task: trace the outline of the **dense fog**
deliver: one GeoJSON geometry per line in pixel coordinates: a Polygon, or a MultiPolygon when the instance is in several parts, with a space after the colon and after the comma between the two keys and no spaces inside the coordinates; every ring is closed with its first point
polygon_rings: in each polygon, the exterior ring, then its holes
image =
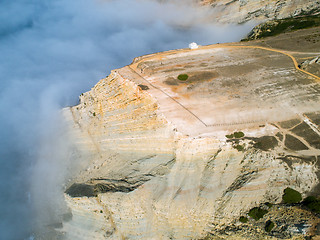
{"type": "Polygon", "coordinates": [[[197,7],[192,1],[118,0],[16,0],[1,0],[0,5],[0,145],[0,185],[1,189],[0,200],[0,239],[33,239],[34,232],[59,220],[64,180],[74,173],[77,165],[77,156],[72,155],[71,145],[64,133],[64,126],[60,114],[60,109],[66,106],[76,104],[81,93],[87,91],[100,79],[108,75],[111,69],[122,67],[130,63],[134,57],[153,52],[187,47],[190,42],[196,42],[201,45],[240,40],[250,29],[253,25],[219,25],[215,23],[214,12],[211,8],[197,7]]]}

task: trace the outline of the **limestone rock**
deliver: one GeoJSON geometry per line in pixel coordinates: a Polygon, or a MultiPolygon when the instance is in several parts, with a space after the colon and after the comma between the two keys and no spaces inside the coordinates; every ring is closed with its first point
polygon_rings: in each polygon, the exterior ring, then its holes
{"type": "MultiPolygon", "coordinates": [[[[70,127],[70,133],[84,162],[82,171],[70,181],[65,197],[73,216],[71,220],[63,223],[62,231],[67,239],[200,239],[210,235],[218,238],[236,232],[230,228],[238,225],[238,219],[251,209],[267,202],[276,204],[281,202],[283,190],[287,187],[293,187],[305,197],[320,183],[318,179],[319,131],[319,104],[311,104],[320,90],[306,86],[314,86],[311,76],[306,82],[306,77],[292,68],[289,58],[280,54],[259,49],[240,48],[219,45],[191,50],[184,50],[155,54],[138,58],[129,66],[112,71],[108,77],[99,81],[90,91],[81,95],[79,105],[64,109],[63,113],[70,127]],[[229,80],[235,78],[231,70],[238,69],[239,62],[244,65],[254,62],[270,66],[263,69],[255,68],[236,78],[246,78],[251,83],[251,88],[237,84],[237,98],[229,80]],[[299,85],[303,85],[308,92],[291,88],[283,89],[279,84],[275,89],[273,81],[285,85],[293,79],[299,85]],[[311,102],[307,114],[304,104],[300,108],[296,98],[289,102],[286,96],[302,96],[311,102]],[[172,78],[176,75],[187,68],[190,76],[186,83],[172,78]],[[296,112],[292,113],[284,111],[281,104],[285,101],[288,107],[295,107],[296,112]],[[292,142],[300,141],[306,147],[298,150],[292,142]],[[251,103],[250,108],[242,108],[241,101],[251,103]],[[270,54],[272,61],[266,62],[266,54],[270,54]],[[251,55],[243,63],[240,58],[251,55]],[[241,109],[241,114],[235,115],[236,109],[241,109]],[[244,134],[229,133],[242,130],[244,134]],[[265,103],[262,108],[260,103],[252,104],[259,101],[265,103]],[[274,79],[268,78],[268,74],[273,74],[274,79]],[[257,109],[263,113],[256,115],[257,109]],[[221,117],[220,111],[226,115],[221,117]]],[[[272,238],[267,232],[261,232],[262,239],[272,238]]],[[[256,239],[248,233],[243,239],[256,239]]]]}
{"type": "Polygon", "coordinates": [[[305,70],[313,73],[319,75],[320,73],[320,56],[314,58],[313,59],[307,60],[301,63],[300,67],[305,70]]]}
{"type": "Polygon", "coordinates": [[[281,19],[300,15],[309,14],[319,13],[320,5],[320,1],[316,0],[285,0],[281,1],[269,0],[265,1],[251,0],[238,0],[240,1],[232,0],[201,0],[202,4],[211,5],[216,10],[217,16],[218,21],[228,23],[241,23],[253,20],[261,22],[266,20],[281,19]]]}

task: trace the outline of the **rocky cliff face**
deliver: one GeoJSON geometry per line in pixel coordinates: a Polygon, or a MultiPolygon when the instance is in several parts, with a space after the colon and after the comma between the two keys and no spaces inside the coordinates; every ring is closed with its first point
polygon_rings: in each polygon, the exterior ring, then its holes
{"type": "MultiPolygon", "coordinates": [[[[62,231],[66,239],[183,239],[220,238],[256,239],[277,238],[259,229],[251,228],[250,232],[241,230],[240,216],[247,214],[249,210],[266,202],[279,203],[285,187],[292,187],[306,196],[319,184],[318,176],[319,134],[317,126],[318,116],[316,112],[306,118],[298,114],[296,119],[290,115],[287,120],[282,116],[280,122],[268,122],[253,121],[249,124],[227,124],[223,127],[216,125],[202,126],[197,134],[197,126],[219,117],[204,108],[204,104],[192,105],[198,101],[212,104],[217,95],[211,99],[198,89],[212,81],[228,83],[221,75],[225,64],[230,65],[230,62],[222,61],[221,56],[229,58],[232,50],[221,48],[213,51],[200,49],[190,53],[182,51],[165,53],[137,59],[132,65],[113,71],[107,78],[100,80],[94,88],[80,96],[80,104],[74,107],[64,109],[63,113],[71,128],[70,132],[79,150],[78,154],[87,159],[82,172],[74,178],[67,189],[65,197],[72,214],[72,219],[63,223],[62,231]],[[180,72],[185,65],[191,71],[191,64],[210,64],[203,57],[214,59],[216,74],[208,74],[209,66],[186,83],[167,77],[180,72]],[[244,136],[240,134],[225,136],[238,129],[244,132],[244,136]],[[201,96],[191,94],[181,88],[188,87],[201,96]],[[156,84],[162,79],[166,83],[165,87],[156,84]],[[307,138],[306,131],[311,132],[312,138],[307,138]],[[208,131],[207,135],[202,132],[204,128],[208,131]],[[199,112],[196,108],[201,108],[205,112],[199,112]],[[179,56],[186,62],[181,62],[179,56]],[[168,75],[153,75],[159,73],[168,75]],[[195,59],[202,60],[195,63],[195,59]]],[[[284,232],[286,237],[312,235],[310,228],[315,228],[317,222],[307,214],[303,217],[308,220],[305,232],[297,232],[294,227],[301,222],[287,221],[287,230],[278,225],[278,232],[284,232]]],[[[279,80],[288,79],[288,73],[282,65],[278,73],[273,66],[272,71],[279,80]]],[[[224,91],[220,94],[227,99],[236,93],[224,91]]],[[[277,212],[280,216],[289,211],[285,206],[277,212]]],[[[290,93],[278,89],[277,94],[282,96],[290,93]]],[[[276,56],[272,56],[274,63],[279,65],[276,56]]],[[[259,50],[252,55],[259,58],[259,50]]],[[[319,90],[314,90],[311,101],[319,90]]],[[[266,81],[265,88],[272,83],[266,81]]],[[[267,218],[275,218],[275,213],[267,218]]],[[[231,99],[235,102],[240,96],[231,99]]],[[[200,71],[200,66],[193,66],[200,71]]],[[[313,84],[311,77],[308,84],[313,84]]]]}
{"type": "Polygon", "coordinates": [[[217,14],[217,18],[219,22],[226,22],[241,23],[246,22],[250,20],[261,21],[277,19],[281,19],[291,17],[308,14],[319,13],[320,1],[316,0],[282,0],[284,1],[270,0],[261,1],[255,0],[202,0],[202,4],[210,5],[216,9],[217,14]]]}

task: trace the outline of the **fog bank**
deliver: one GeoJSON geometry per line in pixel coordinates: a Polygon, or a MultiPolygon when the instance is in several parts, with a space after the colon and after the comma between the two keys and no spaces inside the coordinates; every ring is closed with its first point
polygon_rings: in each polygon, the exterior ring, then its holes
{"type": "Polygon", "coordinates": [[[0,128],[1,135],[0,144],[1,165],[0,170],[0,186],[1,190],[0,201],[0,239],[26,239],[41,225],[48,225],[60,217],[59,201],[65,180],[70,176],[70,170],[75,168],[78,159],[70,150],[72,145],[64,134],[64,127],[58,111],[63,107],[76,104],[81,93],[87,91],[100,79],[109,74],[110,70],[129,64],[134,57],[154,52],[187,47],[189,43],[194,41],[202,45],[220,42],[238,41],[251,29],[252,25],[228,26],[215,24],[212,9],[197,6],[191,1],[174,1],[164,2],[152,0],[51,0],[2,0],[0,4],[0,128]]]}

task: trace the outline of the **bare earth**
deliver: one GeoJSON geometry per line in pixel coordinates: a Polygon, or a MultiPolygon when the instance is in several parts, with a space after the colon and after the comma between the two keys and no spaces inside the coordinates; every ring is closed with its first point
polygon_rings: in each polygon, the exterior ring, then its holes
{"type": "Polygon", "coordinates": [[[301,62],[319,56],[319,39],[297,44],[302,39],[307,38],[320,28],[293,33],[258,41],[203,46],[196,50],[184,49],[153,54],[136,58],[131,65],[112,71],[108,77],[100,81],[88,92],[81,95],[79,105],[64,109],[63,114],[70,125],[71,135],[78,150],[79,164],[83,162],[83,169],[76,179],[72,180],[66,192],[66,201],[72,212],[72,220],[63,223],[62,233],[66,233],[66,239],[258,239],[297,239],[319,235],[319,216],[298,206],[293,207],[281,204],[284,189],[289,186],[306,196],[320,196],[319,170],[320,134],[319,77],[317,73],[301,67],[301,62]],[[251,219],[246,223],[239,222],[239,216],[246,216],[253,207],[265,206],[266,202],[275,204],[263,218],[258,221],[251,219]],[[265,231],[265,225],[271,219],[276,225],[270,234],[265,231]],[[185,82],[178,79],[179,74],[186,74],[190,77],[185,82]]]}
{"type": "Polygon", "coordinates": [[[120,75],[134,81],[141,86],[141,89],[149,92],[159,101],[160,109],[173,124],[182,132],[191,136],[198,136],[214,134],[218,130],[253,128],[272,122],[284,121],[293,118],[301,118],[301,114],[320,111],[319,99],[320,95],[319,77],[307,72],[301,71],[297,65],[302,59],[315,57],[319,54],[318,41],[303,44],[308,52],[303,51],[302,47],[298,44],[297,51],[292,51],[292,46],[297,42],[303,41],[298,36],[304,39],[308,37],[307,33],[313,36],[320,28],[302,30],[300,36],[297,32],[285,35],[291,42],[287,45],[287,40],[275,38],[251,42],[205,46],[195,50],[184,49],[149,55],[137,59],[130,65],[119,70],[120,75]],[[189,78],[185,81],[177,80],[178,74],[188,74],[189,78]],[[290,45],[290,52],[285,48],[290,45]],[[274,44],[279,48],[273,48],[274,44]]]}

